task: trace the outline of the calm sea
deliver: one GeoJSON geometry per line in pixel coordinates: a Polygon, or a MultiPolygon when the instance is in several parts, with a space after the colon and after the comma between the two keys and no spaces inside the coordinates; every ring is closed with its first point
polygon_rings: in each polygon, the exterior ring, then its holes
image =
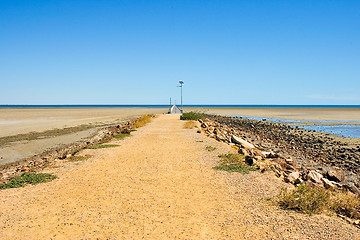
{"type": "Polygon", "coordinates": [[[334,120],[299,120],[287,119],[273,118],[267,117],[265,118],[261,117],[239,116],[232,116],[235,117],[240,117],[258,121],[265,120],[274,122],[283,123],[287,124],[293,127],[319,132],[323,132],[332,134],[337,135],[342,137],[355,138],[360,138],[360,121],[348,121],[340,120],[342,121],[334,120]]]}
{"type": "MultiPolygon", "coordinates": [[[[183,107],[195,107],[228,108],[360,108],[360,105],[183,105],[183,107]]],[[[160,108],[169,107],[169,105],[0,105],[0,107],[13,108],[45,108],[43,107],[52,108],[75,108],[84,107],[88,108],[91,107],[149,107],[160,108]]]]}

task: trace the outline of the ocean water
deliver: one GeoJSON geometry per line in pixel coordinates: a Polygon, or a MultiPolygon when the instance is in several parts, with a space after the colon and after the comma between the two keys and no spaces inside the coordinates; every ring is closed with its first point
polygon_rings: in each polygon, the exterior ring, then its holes
{"type": "MultiPolygon", "coordinates": [[[[183,105],[183,107],[201,107],[222,108],[360,108],[360,105],[212,105],[183,105]]],[[[44,107],[55,108],[59,107],[62,108],[70,107],[68,108],[89,107],[153,107],[158,108],[169,107],[169,104],[157,105],[148,105],[144,104],[132,105],[131,104],[125,105],[118,105],[114,104],[102,105],[104,104],[94,105],[81,104],[75,105],[27,105],[0,105],[0,107],[15,108],[27,108],[25,107],[34,108],[38,107],[40,108],[44,107]]]]}
{"type": "Polygon", "coordinates": [[[290,119],[270,118],[257,117],[241,116],[232,116],[235,117],[240,117],[253,120],[266,120],[274,122],[283,123],[287,124],[291,126],[312,131],[330,133],[338,136],[352,138],[360,138],[360,121],[354,121],[322,120],[294,120],[290,119]]]}

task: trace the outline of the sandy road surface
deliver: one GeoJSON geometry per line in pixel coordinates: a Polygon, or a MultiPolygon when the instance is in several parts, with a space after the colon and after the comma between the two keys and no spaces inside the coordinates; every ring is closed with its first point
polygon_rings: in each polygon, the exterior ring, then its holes
{"type": "Polygon", "coordinates": [[[17,189],[12,189],[0,191],[0,239],[188,239],[360,239],[360,230],[337,219],[324,216],[311,216],[280,210],[262,198],[275,195],[283,184],[271,174],[252,173],[247,175],[236,173],[219,172],[212,169],[219,153],[231,150],[228,146],[190,130],[182,128],[183,122],[177,120],[178,116],[170,115],[162,115],[121,142],[120,147],[109,149],[93,150],[94,157],[64,172],[58,172],[59,178],[49,183],[17,189]],[[207,152],[204,148],[209,145],[216,147],[217,151],[207,152]]]}

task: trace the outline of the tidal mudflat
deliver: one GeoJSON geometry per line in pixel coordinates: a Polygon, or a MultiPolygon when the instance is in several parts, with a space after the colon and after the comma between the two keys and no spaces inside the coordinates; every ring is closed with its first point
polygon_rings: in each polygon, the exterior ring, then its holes
{"type": "Polygon", "coordinates": [[[99,108],[92,108],[0,108],[0,165],[17,161],[43,152],[47,150],[86,139],[95,133],[99,127],[105,126],[111,124],[119,124],[128,121],[145,114],[150,114],[167,113],[167,108],[124,107],[118,108],[99,108]]]}

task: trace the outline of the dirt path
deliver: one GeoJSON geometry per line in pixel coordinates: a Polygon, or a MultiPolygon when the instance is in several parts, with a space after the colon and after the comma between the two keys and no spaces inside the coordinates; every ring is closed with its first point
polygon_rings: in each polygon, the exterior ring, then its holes
{"type": "Polygon", "coordinates": [[[17,189],[0,191],[0,239],[188,239],[360,239],[359,229],[334,218],[323,216],[310,216],[281,210],[264,199],[277,193],[283,183],[274,178],[272,174],[253,173],[246,175],[235,173],[218,172],[212,169],[219,153],[231,151],[230,147],[197,133],[193,130],[183,129],[183,122],[177,120],[178,116],[170,115],[162,115],[146,126],[140,129],[130,137],[120,142],[120,147],[110,149],[94,150],[94,157],[59,175],[59,179],[49,183],[17,189]],[[216,147],[217,151],[209,152],[204,149],[209,145],[216,147]]]}

